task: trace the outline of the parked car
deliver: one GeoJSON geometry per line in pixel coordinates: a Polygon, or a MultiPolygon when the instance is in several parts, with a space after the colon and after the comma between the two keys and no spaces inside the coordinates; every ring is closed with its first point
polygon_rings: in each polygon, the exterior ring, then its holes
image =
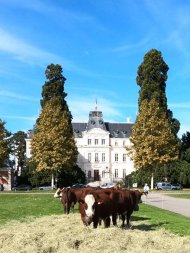
{"type": "Polygon", "coordinates": [[[22,191],[27,191],[32,190],[32,186],[31,185],[27,185],[23,184],[22,185],[18,185],[13,187],[12,188],[13,191],[17,191],[18,190],[19,191],[24,190],[22,191]]]}
{"type": "MultiPolygon", "coordinates": [[[[37,189],[42,190],[52,190],[52,186],[41,186],[37,189]]],[[[53,185],[53,189],[56,189],[55,185],[54,187],[53,185]]]]}
{"type": "Polygon", "coordinates": [[[154,187],[158,190],[171,190],[171,184],[167,182],[158,182],[157,184],[156,182],[156,187],[154,187]]]}
{"type": "Polygon", "coordinates": [[[79,183],[72,185],[71,189],[72,188],[86,188],[87,186],[83,184],[79,183]]]}
{"type": "Polygon", "coordinates": [[[117,185],[115,184],[117,183],[111,182],[109,182],[104,184],[100,187],[103,188],[110,188],[117,185]]]}
{"type": "Polygon", "coordinates": [[[156,183],[155,189],[156,188],[158,190],[179,190],[184,188],[179,184],[173,184],[166,182],[160,182],[156,183]]]}
{"type": "Polygon", "coordinates": [[[172,191],[173,190],[182,190],[183,188],[184,187],[180,184],[171,184],[172,191]]]}

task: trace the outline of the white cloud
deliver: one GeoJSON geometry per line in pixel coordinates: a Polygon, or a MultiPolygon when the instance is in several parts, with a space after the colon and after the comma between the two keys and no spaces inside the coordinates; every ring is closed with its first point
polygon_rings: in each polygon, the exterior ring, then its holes
{"type": "Polygon", "coordinates": [[[184,109],[190,109],[190,103],[188,102],[184,102],[180,103],[173,103],[169,104],[169,107],[176,109],[174,108],[178,109],[176,108],[181,109],[179,108],[184,109]]]}
{"type": "Polygon", "coordinates": [[[0,90],[0,96],[2,96],[4,98],[9,98],[18,100],[33,101],[39,101],[39,100],[38,98],[28,97],[30,96],[25,96],[15,93],[4,90],[0,90]]]}
{"type": "Polygon", "coordinates": [[[48,64],[52,62],[56,62],[63,65],[65,69],[87,75],[95,75],[89,71],[79,67],[78,65],[67,59],[38,48],[27,43],[7,32],[0,27],[0,52],[4,52],[10,54],[13,58],[17,60],[28,64],[35,65],[43,67],[48,64]]]}
{"type": "Polygon", "coordinates": [[[10,119],[14,119],[25,120],[35,122],[37,118],[37,116],[26,116],[12,115],[8,115],[4,114],[6,115],[1,115],[2,120],[3,118],[10,119]]]}
{"type": "Polygon", "coordinates": [[[123,121],[126,121],[127,117],[126,113],[125,115],[125,110],[121,110],[121,105],[114,100],[114,101],[100,97],[98,97],[97,101],[97,105],[96,104],[96,96],[89,96],[85,97],[76,97],[69,100],[68,101],[69,108],[72,114],[73,118],[73,122],[87,122],[88,120],[90,110],[91,111],[96,110],[96,105],[97,107],[97,110],[102,111],[104,120],[106,121],[113,122],[118,122],[120,118],[122,122],[123,121]]]}
{"type": "Polygon", "coordinates": [[[135,48],[135,50],[144,48],[145,47],[150,43],[151,39],[150,35],[149,37],[144,38],[140,41],[136,43],[127,44],[120,46],[117,47],[112,49],[111,51],[114,52],[120,52],[134,50],[135,48]]]}

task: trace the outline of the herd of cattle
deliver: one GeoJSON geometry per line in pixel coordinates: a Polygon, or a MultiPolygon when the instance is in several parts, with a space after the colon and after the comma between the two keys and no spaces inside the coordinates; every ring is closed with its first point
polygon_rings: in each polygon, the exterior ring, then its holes
{"type": "Polygon", "coordinates": [[[71,208],[74,208],[74,206],[78,201],[79,205],[79,209],[81,216],[82,222],[86,225],[90,225],[92,222],[94,228],[97,228],[98,224],[101,224],[102,219],[103,220],[105,228],[110,227],[111,217],[113,225],[117,225],[117,216],[121,217],[122,221],[122,227],[129,227],[130,218],[133,211],[139,211],[139,206],[137,205],[141,202],[141,197],[143,193],[138,190],[131,190],[121,189],[117,187],[110,188],[104,189],[98,189],[90,187],[86,188],[81,188],[79,189],[67,187],[62,189],[59,188],[54,195],[54,197],[59,198],[64,208],[64,213],[69,214],[71,208]]]}

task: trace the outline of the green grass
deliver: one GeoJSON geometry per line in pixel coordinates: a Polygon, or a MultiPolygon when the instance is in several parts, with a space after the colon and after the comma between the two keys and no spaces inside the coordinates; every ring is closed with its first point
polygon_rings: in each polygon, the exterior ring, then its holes
{"type": "MultiPolygon", "coordinates": [[[[35,194],[33,193],[13,193],[7,194],[2,193],[4,194],[0,194],[0,225],[4,224],[12,220],[17,220],[26,221],[30,217],[34,217],[47,216],[57,214],[63,215],[63,207],[59,200],[54,198],[52,193],[46,193],[48,194],[40,193],[35,194]]],[[[143,204],[140,204],[140,212],[134,212],[132,216],[131,222],[135,221],[139,221],[139,225],[133,227],[141,230],[145,230],[149,231],[158,229],[163,228],[181,236],[190,235],[190,219],[180,215],[154,207],[143,204]]],[[[77,204],[75,209],[77,209],[77,204]]]]}
{"type": "Polygon", "coordinates": [[[143,220],[145,221],[144,225],[143,222],[141,225],[137,226],[137,228],[147,230],[156,230],[162,228],[163,228],[181,236],[190,235],[190,218],[165,210],[151,206],[143,204],[140,204],[140,208],[139,212],[135,212],[133,213],[134,217],[132,215],[132,220],[143,220]],[[148,223],[146,223],[147,220],[148,223]]]}
{"type": "Polygon", "coordinates": [[[25,219],[30,216],[38,217],[47,215],[58,214],[62,214],[63,212],[63,208],[58,199],[53,198],[53,194],[47,194],[41,193],[43,194],[23,193],[14,193],[10,194],[0,194],[0,220],[1,224],[8,222],[10,220],[21,220],[25,219]]]}
{"type": "Polygon", "coordinates": [[[180,194],[167,194],[167,196],[178,198],[186,199],[190,199],[190,194],[182,194],[178,193],[180,194]]]}

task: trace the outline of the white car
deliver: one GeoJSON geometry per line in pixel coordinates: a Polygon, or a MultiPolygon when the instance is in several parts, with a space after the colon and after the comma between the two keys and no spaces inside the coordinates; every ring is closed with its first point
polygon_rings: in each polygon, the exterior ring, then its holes
{"type": "Polygon", "coordinates": [[[112,182],[109,182],[104,184],[100,187],[103,188],[110,188],[116,186],[116,183],[112,182]]]}
{"type": "MultiPolygon", "coordinates": [[[[52,186],[41,186],[37,189],[42,190],[52,190],[52,186]]],[[[56,189],[55,185],[54,187],[53,185],[53,189],[56,189]]]]}

